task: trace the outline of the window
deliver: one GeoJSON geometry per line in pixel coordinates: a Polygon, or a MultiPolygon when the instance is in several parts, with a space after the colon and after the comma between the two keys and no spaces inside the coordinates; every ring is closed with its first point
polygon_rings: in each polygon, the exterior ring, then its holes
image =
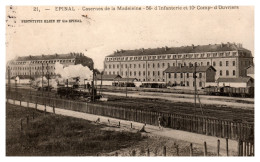
{"type": "Polygon", "coordinates": [[[136,68],[136,64],[134,64],[134,68],[136,68]]]}
{"type": "Polygon", "coordinates": [[[220,61],[219,64],[219,66],[222,66],[222,61],[220,61]]]}
{"type": "Polygon", "coordinates": [[[177,78],[177,73],[174,73],[174,78],[177,78]]]}
{"type": "Polygon", "coordinates": [[[233,60],[233,66],[237,65],[236,64],[235,60],[234,62],[233,60]]]}
{"type": "Polygon", "coordinates": [[[226,61],[226,66],[229,66],[229,61],[226,61]]]}
{"type": "Polygon", "coordinates": [[[183,78],[183,73],[180,73],[181,78],[183,78]]]}
{"type": "Polygon", "coordinates": [[[115,68],[115,65],[113,63],[113,68],[115,68]]]}
{"type": "Polygon", "coordinates": [[[145,68],[145,64],[143,64],[143,68],[145,68]]]}
{"type": "Polygon", "coordinates": [[[171,73],[169,73],[169,78],[171,78],[171,73]]]}
{"type": "Polygon", "coordinates": [[[143,71],[143,76],[145,76],[145,71],[143,71]]]}
{"type": "Polygon", "coordinates": [[[235,70],[233,70],[233,76],[237,75],[235,74],[235,70]]]}
{"type": "Polygon", "coordinates": [[[173,63],[173,66],[175,66],[175,63],[173,63]]]}
{"type": "Polygon", "coordinates": [[[128,75],[126,70],[125,75],[127,76],[128,75]]]}
{"type": "Polygon", "coordinates": [[[155,65],[153,62],[153,67],[154,69],[155,65]]]}
{"type": "Polygon", "coordinates": [[[136,76],[136,71],[134,71],[134,76],[136,76]]]}
{"type": "Polygon", "coordinates": [[[218,75],[222,76],[222,70],[220,70],[220,74],[218,75]]]}
{"type": "Polygon", "coordinates": [[[132,65],[133,64],[130,64],[130,69],[132,65]]]}
{"type": "Polygon", "coordinates": [[[158,68],[160,68],[160,64],[158,62],[158,68]]]}
{"type": "Polygon", "coordinates": [[[168,67],[170,67],[170,63],[168,63],[168,67]]]}
{"type": "Polygon", "coordinates": [[[226,70],[226,76],[229,76],[229,72],[230,71],[226,70]]]}
{"type": "Polygon", "coordinates": [[[202,87],[202,82],[199,82],[199,87],[202,87]]]}
{"type": "Polygon", "coordinates": [[[125,64],[125,68],[127,68],[127,64],[125,64]]]}
{"type": "Polygon", "coordinates": [[[160,76],[160,71],[158,71],[158,76],[160,76]]]}
{"type": "Polygon", "coordinates": [[[148,76],[150,76],[150,71],[148,71],[148,76]]]}
{"type": "Polygon", "coordinates": [[[214,60],[213,62],[213,66],[216,66],[216,62],[214,60]]]}
{"type": "Polygon", "coordinates": [[[210,64],[210,62],[207,62],[207,66],[211,65],[210,64]]]}
{"type": "Polygon", "coordinates": [[[162,63],[162,67],[164,68],[165,64],[166,63],[162,63]]]}
{"type": "Polygon", "coordinates": [[[141,76],[141,72],[139,70],[139,76],[141,76]]]}
{"type": "Polygon", "coordinates": [[[199,78],[202,78],[202,73],[199,73],[199,78]]]}
{"type": "Polygon", "coordinates": [[[200,66],[203,66],[203,62],[202,61],[200,66]]]}
{"type": "Polygon", "coordinates": [[[189,77],[189,73],[186,73],[187,77],[188,79],[189,77]]]}
{"type": "Polygon", "coordinates": [[[119,68],[119,65],[117,63],[117,68],[119,68]]]}
{"type": "Polygon", "coordinates": [[[148,68],[150,68],[150,64],[148,64],[148,68]]]}
{"type": "Polygon", "coordinates": [[[187,86],[189,86],[189,81],[186,82],[187,86]]]}
{"type": "Polygon", "coordinates": [[[130,71],[129,75],[132,76],[132,72],[130,71]]]}
{"type": "Polygon", "coordinates": [[[153,76],[155,76],[155,72],[153,70],[153,76]]]}

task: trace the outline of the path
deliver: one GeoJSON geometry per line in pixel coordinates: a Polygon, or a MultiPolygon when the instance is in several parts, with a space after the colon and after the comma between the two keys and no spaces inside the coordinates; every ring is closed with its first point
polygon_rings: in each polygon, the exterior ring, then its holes
{"type": "MultiPolygon", "coordinates": [[[[217,141],[219,138],[220,142],[220,155],[226,156],[226,139],[203,135],[184,131],[171,129],[169,128],[163,128],[163,130],[158,130],[160,129],[156,126],[150,125],[146,125],[145,130],[150,133],[155,135],[162,136],[170,138],[173,138],[177,140],[181,140],[193,143],[193,146],[196,146],[200,147],[203,145],[204,141],[207,142],[208,151],[215,152],[216,152],[217,141]]],[[[96,121],[98,117],[99,119],[100,117],[100,122],[109,125],[108,122],[108,118],[110,121],[110,125],[118,125],[119,121],[121,127],[124,128],[130,129],[131,122],[134,129],[138,129],[139,131],[143,125],[143,123],[139,123],[131,121],[122,120],[114,118],[107,117],[96,115],[79,112],[75,111],[67,110],[59,108],[55,108],[55,113],[60,115],[69,116],[77,118],[79,118],[91,121],[96,121]]],[[[237,141],[233,140],[229,140],[229,151],[230,155],[236,155],[237,151],[237,145],[238,145],[237,141]]],[[[37,110],[45,111],[45,107],[42,105],[37,105],[37,110]]],[[[46,112],[53,113],[53,108],[51,107],[46,106],[46,112]]],[[[29,107],[35,109],[35,104],[31,103],[29,103],[29,107]]],[[[27,102],[21,102],[21,106],[27,107],[27,102]]],[[[10,103],[10,104],[14,104],[13,100],[9,99],[6,101],[10,103]]],[[[20,101],[15,101],[15,105],[20,105],[20,101]]]]}

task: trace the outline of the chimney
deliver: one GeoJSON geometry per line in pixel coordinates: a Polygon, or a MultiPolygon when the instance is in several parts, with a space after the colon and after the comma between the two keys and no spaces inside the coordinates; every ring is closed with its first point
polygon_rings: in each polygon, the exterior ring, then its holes
{"type": "Polygon", "coordinates": [[[144,52],[144,48],[141,48],[141,51],[144,52]]]}
{"type": "Polygon", "coordinates": [[[230,42],[227,42],[227,47],[230,47],[230,42]]]}
{"type": "Polygon", "coordinates": [[[31,54],[30,56],[29,54],[29,58],[32,58],[31,54]]]}
{"type": "Polygon", "coordinates": [[[122,53],[125,51],[122,49],[119,51],[122,53]]]}
{"type": "Polygon", "coordinates": [[[118,53],[119,53],[119,50],[115,51],[118,53]]]}
{"type": "Polygon", "coordinates": [[[164,50],[167,51],[168,49],[167,45],[166,47],[165,45],[164,50]]]}
{"type": "Polygon", "coordinates": [[[221,43],[221,48],[223,48],[224,47],[224,43],[221,43]]]}
{"type": "Polygon", "coordinates": [[[55,56],[58,57],[58,54],[56,52],[55,56]]]}
{"type": "Polygon", "coordinates": [[[195,48],[193,43],[192,45],[192,49],[194,49],[195,48]]]}

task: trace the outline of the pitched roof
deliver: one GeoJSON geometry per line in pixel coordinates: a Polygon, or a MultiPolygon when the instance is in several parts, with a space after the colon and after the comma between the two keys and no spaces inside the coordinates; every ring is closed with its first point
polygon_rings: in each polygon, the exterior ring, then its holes
{"type": "Polygon", "coordinates": [[[135,78],[118,78],[120,79],[116,79],[115,81],[124,82],[132,82],[139,79],[135,78]]]}
{"type": "MultiPolygon", "coordinates": [[[[119,75],[102,75],[102,80],[111,80],[112,81],[117,78],[123,78],[119,75]]],[[[101,80],[101,76],[99,73],[97,76],[96,74],[96,79],[99,80],[101,80]]]]}
{"type": "Polygon", "coordinates": [[[253,78],[249,77],[239,77],[237,78],[219,78],[218,77],[217,82],[242,82],[246,83],[250,80],[254,81],[253,80],[253,78]]]}
{"type": "Polygon", "coordinates": [[[18,58],[13,61],[22,61],[37,60],[43,60],[58,59],[70,59],[78,57],[87,57],[82,53],[71,53],[67,54],[61,54],[45,55],[29,56],[18,57],[18,58]]]}
{"type": "MultiPolygon", "coordinates": [[[[169,67],[163,72],[168,73],[193,73],[195,71],[195,67],[193,66],[181,66],[183,67],[177,66],[172,66],[170,67],[169,67]]],[[[205,72],[210,68],[214,70],[215,71],[217,70],[212,66],[197,66],[196,68],[196,72],[205,72]]]]}
{"type": "MultiPolygon", "coordinates": [[[[14,78],[19,77],[19,79],[30,79],[30,76],[28,75],[19,75],[11,77],[11,79],[16,79],[14,78]]],[[[31,80],[33,78],[31,75],[31,80]]]]}
{"type": "Polygon", "coordinates": [[[235,44],[228,43],[226,44],[215,44],[203,45],[193,46],[195,45],[190,46],[172,47],[153,48],[153,49],[147,48],[149,49],[145,49],[125,50],[121,50],[114,53],[115,54],[108,55],[108,57],[128,56],[134,56],[149,55],[168,54],[174,54],[191,53],[210,52],[229,51],[233,51],[242,50],[247,53],[251,53],[250,51],[235,44]]]}

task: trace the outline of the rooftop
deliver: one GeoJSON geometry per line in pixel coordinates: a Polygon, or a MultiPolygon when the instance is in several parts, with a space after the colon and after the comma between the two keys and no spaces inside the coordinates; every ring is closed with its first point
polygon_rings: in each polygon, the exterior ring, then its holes
{"type": "Polygon", "coordinates": [[[30,56],[32,55],[28,56],[18,57],[18,58],[14,60],[16,61],[23,61],[38,60],[43,60],[58,59],[70,59],[78,57],[87,57],[82,53],[70,53],[68,54],[58,54],[48,55],[44,55],[30,56]]]}
{"type": "MultiPolygon", "coordinates": [[[[168,73],[193,73],[195,71],[195,67],[193,66],[181,66],[183,67],[177,66],[172,66],[170,67],[169,67],[163,72],[168,73]]],[[[215,71],[217,70],[214,67],[210,66],[197,66],[196,68],[196,72],[206,72],[209,68],[215,71]]]]}
{"type": "Polygon", "coordinates": [[[251,53],[252,52],[248,50],[244,48],[243,48],[241,44],[229,43],[225,43],[227,44],[221,43],[223,44],[217,44],[199,45],[195,46],[193,45],[189,46],[173,47],[167,47],[167,46],[160,48],[155,48],[151,49],[151,48],[146,49],[142,48],[143,49],[127,50],[118,50],[114,52],[115,53],[107,56],[108,57],[129,56],[134,56],[149,55],[168,54],[174,54],[191,53],[210,52],[229,51],[234,51],[241,50],[247,53],[251,53]]]}
{"type": "MultiPolygon", "coordinates": [[[[102,80],[111,80],[111,81],[117,78],[123,78],[119,75],[102,75],[102,80]]],[[[97,80],[101,80],[101,76],[99,73],[96,77],[97,80]]]]}

